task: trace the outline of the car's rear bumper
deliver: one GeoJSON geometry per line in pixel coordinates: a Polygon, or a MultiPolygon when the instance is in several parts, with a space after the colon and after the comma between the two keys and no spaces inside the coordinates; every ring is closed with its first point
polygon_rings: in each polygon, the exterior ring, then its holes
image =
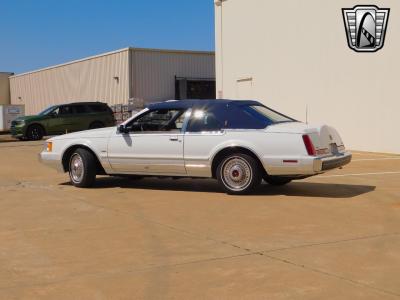
{"type": "Polygon", "coordinates": [[[290,176],[294,176],[299,177],[316,175],[333,169],[338,168],[350,163],[352,157],[351,153],[348,152],[338,153],[338,154],[325,157],[321,157],[305,156],[298,157],[294,156],[290,157],[282,157],[264,158],[263,163],[265,169],[269,175],[290,176]]]}
{"type": "Polygon", "coordinates": [[[42,151],[39,155],[39,161],[47,166],[52,168],[58,171],[59,172],[64,173],[64,169],[62,164],[60,156],[58,154],[45,151],[42,151]]]}
{"type": "Polygon", "coordinates": [[[352,154],[348,152],[344,152],[346,153],[342,153],[324,158],[318,158],[314,159],[314,171],[319,172],[323,172],[337,168],[341,167],[351,162],[352,156],[352,154]]]}

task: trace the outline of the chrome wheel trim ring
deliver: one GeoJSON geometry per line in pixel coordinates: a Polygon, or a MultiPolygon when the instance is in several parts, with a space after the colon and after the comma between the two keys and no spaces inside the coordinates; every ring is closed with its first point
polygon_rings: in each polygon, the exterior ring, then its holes
{"type": "Polygon", "coordinates": [[[74,183],[79,183],[82,181],[84,174],[84,166],[82,157],[78,154],[74,153],[76,154],[73,154],[70,160],[70,166],[69,170],[71,179],[74,183]]]}
{"type": "Polygon", "coordinates": [[[236,191],[241,191],[246,189],[251,183],[253,175],[252,169],[249,163],[244,159],[240,157],[229,157],[223,164],[221,171],[221,177],[223,182],[225,186],[231,190],[236,191]]]}

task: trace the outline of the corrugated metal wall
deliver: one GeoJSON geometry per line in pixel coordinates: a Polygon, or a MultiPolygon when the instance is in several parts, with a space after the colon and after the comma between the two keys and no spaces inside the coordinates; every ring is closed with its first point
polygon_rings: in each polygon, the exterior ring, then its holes
{"type": "Polygon", "coordinates": [[[102,101],[110,105],[127,103],[129,98],[137,98],[142,99],[146,102],[160,101],[175,98],[175,76],[181,77],[206,78],[215,78],[215,57],[213,52],[204,52],[128,48],[116,51],[60,65],[10,77],[11,97],[11,104],[25,104],[26,114],[35,114],[51,105],[80,101],[102,101]],[[118,77],[117,81],[114,77],[118,77]]]}
{"type": "Polygon", "coordinates": [[[129,81],[128,77],[129,69],[129,49],[121,50],[49,68],[10,77],[11,99],[11,104],[25,104],[25,110],[26,114],[34,114],[51,105],[79,101],[101,101],[110,104],[127,103],[129,96],[129,81]]]}
{"type": "Polygon", "coordinates": [[[130,97],[135,98],[143,99],[147,102],[161,101],[175,98],[175,76],[182,77],[209,78],[215,78],[215,56],[212,52],[178,51],[153,50],[132,48],[130,52],[131,60],[131,76],[130,97]]]}

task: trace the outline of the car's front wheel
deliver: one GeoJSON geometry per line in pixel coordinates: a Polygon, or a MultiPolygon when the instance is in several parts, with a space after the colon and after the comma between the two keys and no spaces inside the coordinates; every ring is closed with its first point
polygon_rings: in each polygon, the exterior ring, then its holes
{"type": "Polygon", "coordinates": [[[26,134],[27,139],[33,141],[40,140],[42,139],[44,135],[44,131],[42,127],[39,125],[32,125],[28,127],[26,134]]]}
{"type": "Polygon", "coordinates": [[[78,149],[73,152],[70,158],[69,167],[69,174],[71,182],[74,186],[79,187],[89,187],[93,185],[95,181],[96,175],[97,166],[96,159],[92,153],[85,149],[78,149]]]}
{"type": "Polygon", "coordinates": [[[254,190],[261,182],[262,178],[259,165],[257,161],[252,157],[246,154],[240,153],[229,155],[219,163],[217,170],[217,179],[224,189],[228,194],[247,194],[254,190]]]}

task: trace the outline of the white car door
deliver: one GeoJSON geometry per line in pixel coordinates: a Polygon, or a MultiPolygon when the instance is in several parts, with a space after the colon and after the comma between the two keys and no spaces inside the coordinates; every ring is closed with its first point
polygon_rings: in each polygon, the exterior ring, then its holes
{"type": "Polygon", "coordinates": [[[185,111],[181,109],[161,109],[157,110],[150,110],[145,112],[126,124],[129,133],[124,133],[116,132],[111,136],[108,146],[108,156],[111,167],[115,173],[128,174],[175,175],[182,175],[186,174],[183,155],[183,134],[182,130],[185,117],[185,111]]]}
{"type": "Polygon", "coordinates": [[[203,177],[211,177],[211,165],[210,156],[214,148],[226,139],[224,130],[222,129],[224,125],[224,117],[218,114],[213,107],[205,108],[199,109],[194,109],[191,114],[190,119],[188,121],[184,139],[185,145],[184,151],[185,165],[188,176],[203,177]]]}

